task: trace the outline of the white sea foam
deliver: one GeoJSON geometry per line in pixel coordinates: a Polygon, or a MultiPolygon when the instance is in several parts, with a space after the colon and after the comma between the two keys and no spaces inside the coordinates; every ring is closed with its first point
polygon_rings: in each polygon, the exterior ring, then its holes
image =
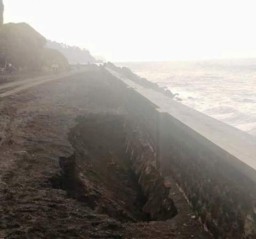
{"type": "Polygon", "coordinates": [[[160,86],[169,88],[173,93],[177,94],[175,98],[184,104],[210,116],[249,133],[256,136],[256,59],[252,60],[234,60],[230,61],[226,60],[214,61],[190,62],[167,62],[145,63],[126,63],[120,64],[130,68],[139,75],[159,84],[160,86]]]}

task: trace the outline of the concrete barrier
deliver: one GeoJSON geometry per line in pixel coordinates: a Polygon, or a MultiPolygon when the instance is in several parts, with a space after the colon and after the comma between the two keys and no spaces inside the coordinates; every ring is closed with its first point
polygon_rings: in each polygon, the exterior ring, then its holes
{"type": "Polygon", "coordinates": [[[150,144],[154,149],[159,166],[160,173],[165,177],[172,176],[186,196],[189,202],[207,229],[212,233],[215,238],[256,238],[256,142],[255,138],[234,128],[187,107],[179,103],[152,89],[146,88],[130,80],[120,73],[108,68],[107,70],[127,87],[126,100],[130,116],[138,124],[145,129],[148,134],[148,139],[150,144]]]}

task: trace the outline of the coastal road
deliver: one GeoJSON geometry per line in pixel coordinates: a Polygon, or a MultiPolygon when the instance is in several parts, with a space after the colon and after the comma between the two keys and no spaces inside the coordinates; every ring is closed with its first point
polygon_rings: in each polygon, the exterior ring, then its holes
{"type": "Polygon", "coordinates": [[[78,71],[74,71],[66,73],[61,73],[54,75],[43,76],[34,78],[31,78],[23,80],[7,83],[0,85],[0,98],[2,98],[13,95],[17,93],[36,86],[49,82],[56,80],[62,79],[63,78],[70,77],[76,74],[84,72],[86,70],[82,70],[78,71]]]}

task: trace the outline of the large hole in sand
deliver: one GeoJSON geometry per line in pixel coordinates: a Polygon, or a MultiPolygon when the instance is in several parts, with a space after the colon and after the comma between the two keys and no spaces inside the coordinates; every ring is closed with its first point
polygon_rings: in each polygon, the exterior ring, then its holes
{"type": "MultiPolygon", "coordinates": [[[[150,213],[143,209],[146,203],[149,199],[142,187],[138,182],[139,175],[135,174],[132,168],[131,156],[126,152],[126,139],[127,125],[124,116],[108,114],[96,114],[79,118],[77,124],[71,131],[69,135],[69,139],[74,148],[75,152],[70,158],[60,158],[60,166],[61,170],[60,174],[53,178],[51,182],[54,188],[62,189],[66,191],[68,196],[74,198],[99,213],[106,214],[121,221],[148,221],[152,219],[150,213]]],[[[166,220],[176,215],[177,211],[174,205],[168,212],[164,212],[166,220]]],[[[165,195],[156,195],[164,199],[158,204],[166,203],[165,195]]],[[[163,205],[154,205],[159,208],[163,205]]]]}

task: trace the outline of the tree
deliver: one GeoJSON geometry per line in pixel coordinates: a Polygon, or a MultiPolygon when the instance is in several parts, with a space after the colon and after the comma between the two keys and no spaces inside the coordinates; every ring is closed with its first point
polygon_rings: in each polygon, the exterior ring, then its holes
{"type": "Polygon", "coordinates": [[[43,52],[43,65],[48,68],[50,68],[54,66],[57,66],[60,70],[67,69],[69,66],[67,59],[58,51],[53,49],[45,48],[43,52]]]}
{"type": "Polygon", "coordinates": [[[63,54],[67,59],[70,64],[84,64],[93,63],[96,61],[93,56],[92,56],[88,50],[79,48],[80,47],[71,46],[64,44],[51,41],[48,40],[47,45],[47,47],[53,49],[57,50],[63,54]]]}

